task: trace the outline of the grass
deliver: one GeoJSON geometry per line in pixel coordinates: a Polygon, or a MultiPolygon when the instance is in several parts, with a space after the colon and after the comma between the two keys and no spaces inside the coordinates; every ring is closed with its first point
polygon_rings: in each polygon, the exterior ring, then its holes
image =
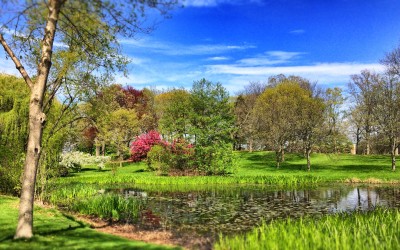
{"type": "Polygon", "coordinates": [[[141,184],[172,185],[181,185],[190,186],[220,184],[258,184],[271,185],[279,187],[297,187],[303,185],[312,185],[329,182],[333,182],[400,183],[400,173],[391,171],[390,160],[389,156],[366,156],[342,154],[313,154],[311,159],[312,163],[312,168],[310,172],[306,172],[306,160],[301,156],[297,154],[286,154],[286,160],[278,170],[275,166],[274,152],[237,152],[237,171],[231,175],[225,176],[182,176],[178,177],[174,176],[156,176],[155,173],[146,171],[146,165],[143,163],[133,163],[113,171],[109,168],[104,171],[98,171],[96,167],[85,167],[81,173],[75,173],[71,176],[66,178],[61,178],[57,180],[58,184],[82,183],[107,185],[108,184],[141,184]]]}
{"type": "Polygon", "coordinates": [[[238,249],[249,249],[253,250],[262,249],[342,249],[361,249],[398,249],[400,242],[400,210],[377,209],[366,213],[358,212],[350,214],[345,213],[327,216],[325,216],[319,219],[309,218],[294,220],[289,219],[276,221],[268,224],[263,223],[261,226],[248,233],[231,237],[221,237],[214,247],[217,250],[228,249],[233,250],[238,249]]]}
{"type": "MultiPolygon", "coordinates": [[[[101,171],[96,167],[84,167],[81,172],[53,180],[49,183],[46,201],[77,212],[117,220],[134,220],[141,206],[134,197],[126,199],[110,195],[99,196],[99,190],[106,187],[115,188],[134,184],[135,186],[146,185],[152,189],[193,190],[214,185],[237,185],[262,184],[261,187],[272,188],[293,188],[335,182],[400,183],[400,173],[391,171],[389,156],[371,156],[312,154],[312,172],[306,172],[306,160],[298,154],[286,154],[286,160],[278,170],[275,166],[274,152],[236,152],[237,160],[237,171],[227,176],[158,176],[153,172],[148,172],[144,163],[125,164],[121,167],[109,167],[101,171]]],[[[382,209],[368,214],[342,215],[329,216],[316,220],[308,219],[293,221],[276,221],[269,225],[265,224],[248,234],[229,238],[223,238],[215,247],[221,249],[276,249],[280,248],[295,249],[316,248],[327,249],[338,248],[343,249],[351,247],[356,244],[354,249],[367,248],[396,248],[399,244],[399,220],[399,213],[382,209]],[[353,238],[361,242],[355,244],[353,238]],[[384,244],[378,245],[378,241],[384,244]]],[[[17,215],[17,199],[0,195],[0,248],[21,249],[31,248],[52,249],[60,247],[71,249],[103,248],[162,249],[164,247],[135,242],[96,232],[80,222],[53,209],[44,209],[36,206],[35,215],[35,237],[28,241],[12,241],[15,228],[17,215]]]]}
{"type": "Polygon", "coordinates": [[[4,196],[0,196],[0,249],[91,249],[171,249],[166,247],[129,240],[114,236],[101,233],[89,228],[89,226],[75,219],[56,210],[35,206],[34,216],[34,237],[29,240],[13,240],[18,214],[18,199],[13,197],[4,196]]]}

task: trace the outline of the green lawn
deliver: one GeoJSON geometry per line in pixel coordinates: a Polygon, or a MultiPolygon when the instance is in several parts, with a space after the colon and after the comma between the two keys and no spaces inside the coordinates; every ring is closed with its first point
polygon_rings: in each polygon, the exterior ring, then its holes
{"type": "Polygon", "coordinates": [[[59,178],[56,182],[65,184],[76,183],[83,183],[112,184],[119,183],[142,184],[155,184],[159,185],[168,184],[196,185],[205,184],[267,184],[279,186],[283,186],[303,184],[310,184],[330,182],[360,181],[369,182],[396,183],[400,181],[400,171],[392,172],[391,167],[390,157],[380,155],[366,156],[343,154],[313,154],[311,159],[312,165],[310,172],[306,171],[306,160],[301,155],[295,154],[286,154],[286,160],[278,170],[275,166],[274,152],[236,152],[237,162],[237,167],[236,172],[227,176],[208,176],[174,177],[158,176],[153,172],[147,172],[145,163],[140,163],[126,164],[125,166],[117,168],[116,172],[106,169],[102,171],[98,171],[96,167],[85,167],[81,173],[74,173],[70,176],[65,178],[59,178]]]}
{"type": "Polygon", "coordinates": [[[171,249],[166,247],[162,246],[148,244],[141,242],[124,239],[119,237],[98,232],[92,229],[87,225],[77,220],[54,209],[47,209],[35,206],[34,217],[34,237],[29,240],[13,240],[18,214],[18,199],[13,197],[4,196],[0,196],[0,249],[91,249],[171,249]]]}

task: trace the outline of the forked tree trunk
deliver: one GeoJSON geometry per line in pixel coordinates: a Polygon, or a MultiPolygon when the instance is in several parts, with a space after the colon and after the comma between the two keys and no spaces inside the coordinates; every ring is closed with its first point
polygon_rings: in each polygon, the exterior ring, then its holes
{"type": "MultiPolygon", "coordinates": [[[[45,29],[45,34],[42,43],[42,50],[41,59],[38,68],[38,76],[35,84],[30,84],[27,82],[31,90],[29,112],[29,131],[28,144],[23,177],[19,210],[18,224],[14,238],[31,238],[33,235],[33,210],[36,176],[41,150],[41,143],[44,121],[45,123],[45,115],[42,109],[45,90],[51,66],[51,57],[57,22],[61,6],[65,0],[51,0],[48,4],[49,12],[45,29]]],[[[23,75],[23,66],[17,67],[23,75]]]]}

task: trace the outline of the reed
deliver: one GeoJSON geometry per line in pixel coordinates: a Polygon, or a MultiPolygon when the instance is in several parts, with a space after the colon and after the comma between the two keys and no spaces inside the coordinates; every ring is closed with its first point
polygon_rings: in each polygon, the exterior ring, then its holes
{"type": "Polygon", "coordinates": [[[214,246],[215,250],[229,249],[233,250],[238,249],[249,249],[253,250],[262,249],[345,249],[398,249],[400,242],[400,214],[399,210],[391,210],[382,208],[378,208],[373,211],[365,212],[344,213],[325,216],[319,219],[311,218],[306,218],[295,220],[290,219],[275,221],[268,224],[264,223],[250,232],[245,234],[233,236],[220,236],[219,240],[214,246]]]}
{"type": "Polygon", "coordinates": [[[110,219],[116,221],[135,222],[139,219],[140,213],[145,205],[145,201],[144,200],[132,197],[126,198],[120,195],[112,194],[100,194],[95,196],[88,199],[83,199],[73,203],[70,209],[79,213],[99,217],[102,219],[110,219]]]}

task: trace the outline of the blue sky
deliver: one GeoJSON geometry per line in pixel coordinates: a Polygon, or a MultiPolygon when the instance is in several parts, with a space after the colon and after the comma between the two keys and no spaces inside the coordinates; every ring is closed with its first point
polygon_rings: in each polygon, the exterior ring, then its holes
{"type": "MultiPolygon", "coordinates": [[[[190,87],[194,81],[203,78],[220,82],[233,94],[240,90],[250,81],[266,81],[269,76],[282,73],[288,75],[293,74],[305,77],[325,87],[338,86],[345,86],[349,80],[349,75],[358,73],[364,69],[382,70],[379,60],[388,52],[400,44],[400,0],[394,0],[233,0],[185,0],[183,9],[178,7],[170,13],[172,18],[161,21],[150,35],[139,35],[134,39],[120,39],[124,54],[133,61],[130,65],[128,78],[117,76],[116,82],[124,85],[128,84],[136,88],[151,87],[161,89],[171,87],[190,87]]],[[[17,74],[15,69],[0,52],[0,72],[17,74]]]]}

